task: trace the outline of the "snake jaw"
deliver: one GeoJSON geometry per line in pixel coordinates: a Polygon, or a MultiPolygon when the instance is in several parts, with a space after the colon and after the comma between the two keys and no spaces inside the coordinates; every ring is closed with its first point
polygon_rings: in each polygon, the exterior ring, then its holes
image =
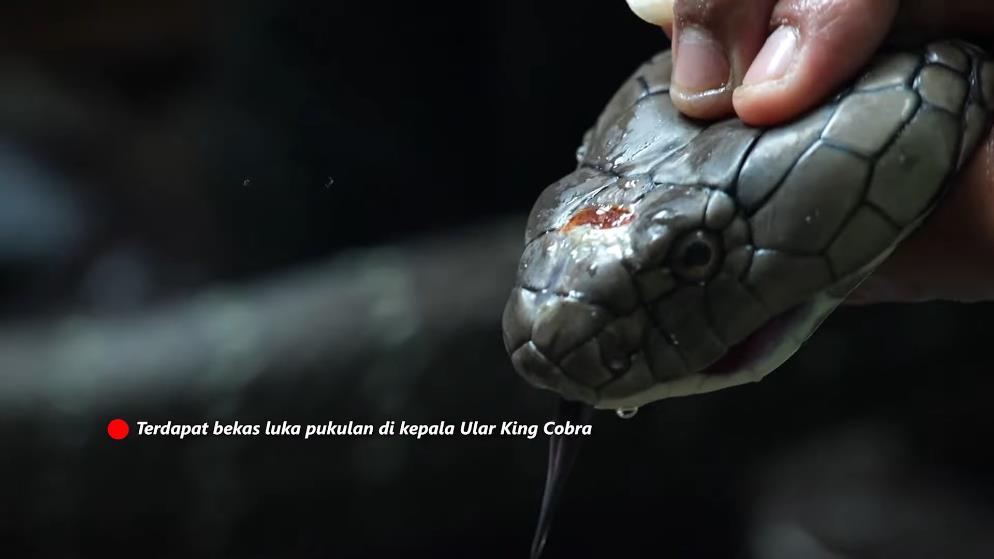
{"type": "Polygon", "coordinates": [[[701,394],[759,381],[786,362],[818,328],[821,323],[840,303],[841,299],[822,293],[808,302],[776,317],[738,344],[733,345],[722,357],[704,368],[662,381],[636,392],[611,394],[605,390],[598,391],[600,398],[591,404],[600,409],[617,409],[636,408],[662,399],[701,394]]]}
{"type": "Polygon", "coordinates": [[[661,378],[658,372],[654,373],[645,355],[654,348],[644,346],[634,350],[624,365],[613,370],[610,363],[604,361],[604,333],[620,331],[632,333],[642,330],[641,335],[627,335],[627,344],[638,344],[652,328],[639,313],[611,321],[594,307],[547,292],[533,292],[519,287],[514,289],[504,313],[505,342],[515,368],[528,382],[538,387],[555,391],[567,399],[581,401],[600,409],[615,409],[639,407],[660,399],[704,393],[761,380],[792,356],[839,303],[839,299],[822,295],[775,318],[738,344],[734,345],[705,367],[661,378]],[[548,340],[538,333],[538,341],[532,333],[552,328],[552,322],[571,325],[559,340],[548,340]],[[554,348],[557,343],[570,343],[569,336],[586,339],[582,343],[558,354],[554,348]],[[547,327],[540,326],[544,314],[553,318],[547,327]],[[618,323],[626,320],[631,322],[615,329],[618,323]]]}
{"type": "Polygon", "coordinates": [[[821,293],[811,300],[777,316],[740,343],[730,348],[727,362],[724,357],[703,370],[676,382],[669,390],[669,397],[706,393],[761,380],[786,362],[818,328],[828,315],[841,303],[840,299],[821,293]]]}

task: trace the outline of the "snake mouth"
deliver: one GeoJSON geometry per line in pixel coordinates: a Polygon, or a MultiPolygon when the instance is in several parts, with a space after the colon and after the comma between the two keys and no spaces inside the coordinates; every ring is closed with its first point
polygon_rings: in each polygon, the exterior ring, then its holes
{"type": "MultiPolygon", "coordinates": [[[[583,401],[598,408],[637,407],[660,399],[705,393],[760,380],[787,360],[817,328],[840,300],[824,293],[773,317],[742,340],[732,345],[715,361],[703,368],[663,379],[647,367],[644,347],[639,350],[634,347],[640,338],[634,335],[650,325],[641,321],[635,322],[619,331],[631,330],[633,358],[617,371],[612,371],[601,341],[607,330],[618,331],[613,321],[574,320],[594,307],[556,294],[519,288],[514,289],[504,315],[505,343],[516,370],[533,385],[552,390],[571,400],[583,401]],[[547,300],[573,308],[578,314],[565,313],[559,326],[570,325],[554,338],[543,340],[542,327],[533,328],[540,320],[538,310],[547,300]]],[[[613,317],[615,322],[626,317],[613,317]]]]}
{"type": "Polygon", "coordinates": [[[775,351],[777,347],[791,341],[790,333],[813,311],[813,303],[805,303],[796,306],[773,317],[742,340],[730,346],[723,355],[714,362],[699,372],[706,375],[731,375],[746,370],[753,369],[764,357],[775,351]]]}
{"type": "Polygon", "coordinates": [[[722,356],[706,367],[695,372],[667,380],[639,393],[599,402],[596,407],[637,407],[661,399],[707,393],[735,386],[759,381],[790,358],[841,301],[822,292],[809,301],[777,315],[744,339],[730,347],[722,356]]]}
{"type": "Polygon", "coordinates": [[[674,380],[665,392],[668,397],[689,395],[715,391],[742,384],[759,381],[790,358],[840,303],[841,299],[823,292],[815,296],[809,301],[777,315],[744,339],[730,347],[722,357],[704,369],[694,374],[674,380]]]}

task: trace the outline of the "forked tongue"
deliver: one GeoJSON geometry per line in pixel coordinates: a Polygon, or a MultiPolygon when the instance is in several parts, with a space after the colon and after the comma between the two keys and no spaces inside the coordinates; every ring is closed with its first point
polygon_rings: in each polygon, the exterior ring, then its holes
{"type": "MultiPolygon", "coordinates": [[[[548,537],[554,518],[560,507],[567,479],[580,449],[582,437],[578,435],[552,435],[550,439],[548,467],[545,485],[537,527],[532,543],[530,559],[540,559],[548,537]]],[[[567,421],[577,424],[589,424],[594,408],[582,403],[568,401],[564,399],[560,401],[556,423],[563,424],[567,421]]]]}

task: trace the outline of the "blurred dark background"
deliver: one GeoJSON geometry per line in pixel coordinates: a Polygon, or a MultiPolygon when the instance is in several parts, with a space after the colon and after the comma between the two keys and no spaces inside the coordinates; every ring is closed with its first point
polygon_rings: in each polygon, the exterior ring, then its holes
{"type": "MultiPolygon", "coordinates": [[[[407,2],[9,2],[0,9],[0,516],[0,553],[9,557],[94,557],[126,552],[138,557],[524,557],[536,516],[545,464],[545,439],[488,438],[222,438],[109,440],[104,429],[109,419],[186,422],[463,421],[543,423],[554,411],[554,397],[529,388],[513,374],[500,340],[499,315],[513,276],[525,214],[541,188],[573,168],[575,146],[611,94],[641,61],[665,46],[663,34],[634,18],[622,2],[522,1],[453,5],[407,2]]],[[[989,305],[927,304],[838,311],[789,365],[759,385],[656,404],[628,422],[602,413],[583,451],[549,546],[549,557],[988,557],[994,555],[994,460],[989,305]]]]}

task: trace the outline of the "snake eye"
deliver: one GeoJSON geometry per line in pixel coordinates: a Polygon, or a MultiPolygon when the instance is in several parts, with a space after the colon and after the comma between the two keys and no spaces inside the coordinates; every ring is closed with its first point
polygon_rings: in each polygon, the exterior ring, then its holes
{"type": "Polygon", "coordinates": [[[711,278],[719,268],[722,258],[722,249],[720,241],[713,233],[706,231],[694,231],[682,237],[677,241],[671,254],[670,267],[677,276],[687,281],[702,282],[711,278]]]}

